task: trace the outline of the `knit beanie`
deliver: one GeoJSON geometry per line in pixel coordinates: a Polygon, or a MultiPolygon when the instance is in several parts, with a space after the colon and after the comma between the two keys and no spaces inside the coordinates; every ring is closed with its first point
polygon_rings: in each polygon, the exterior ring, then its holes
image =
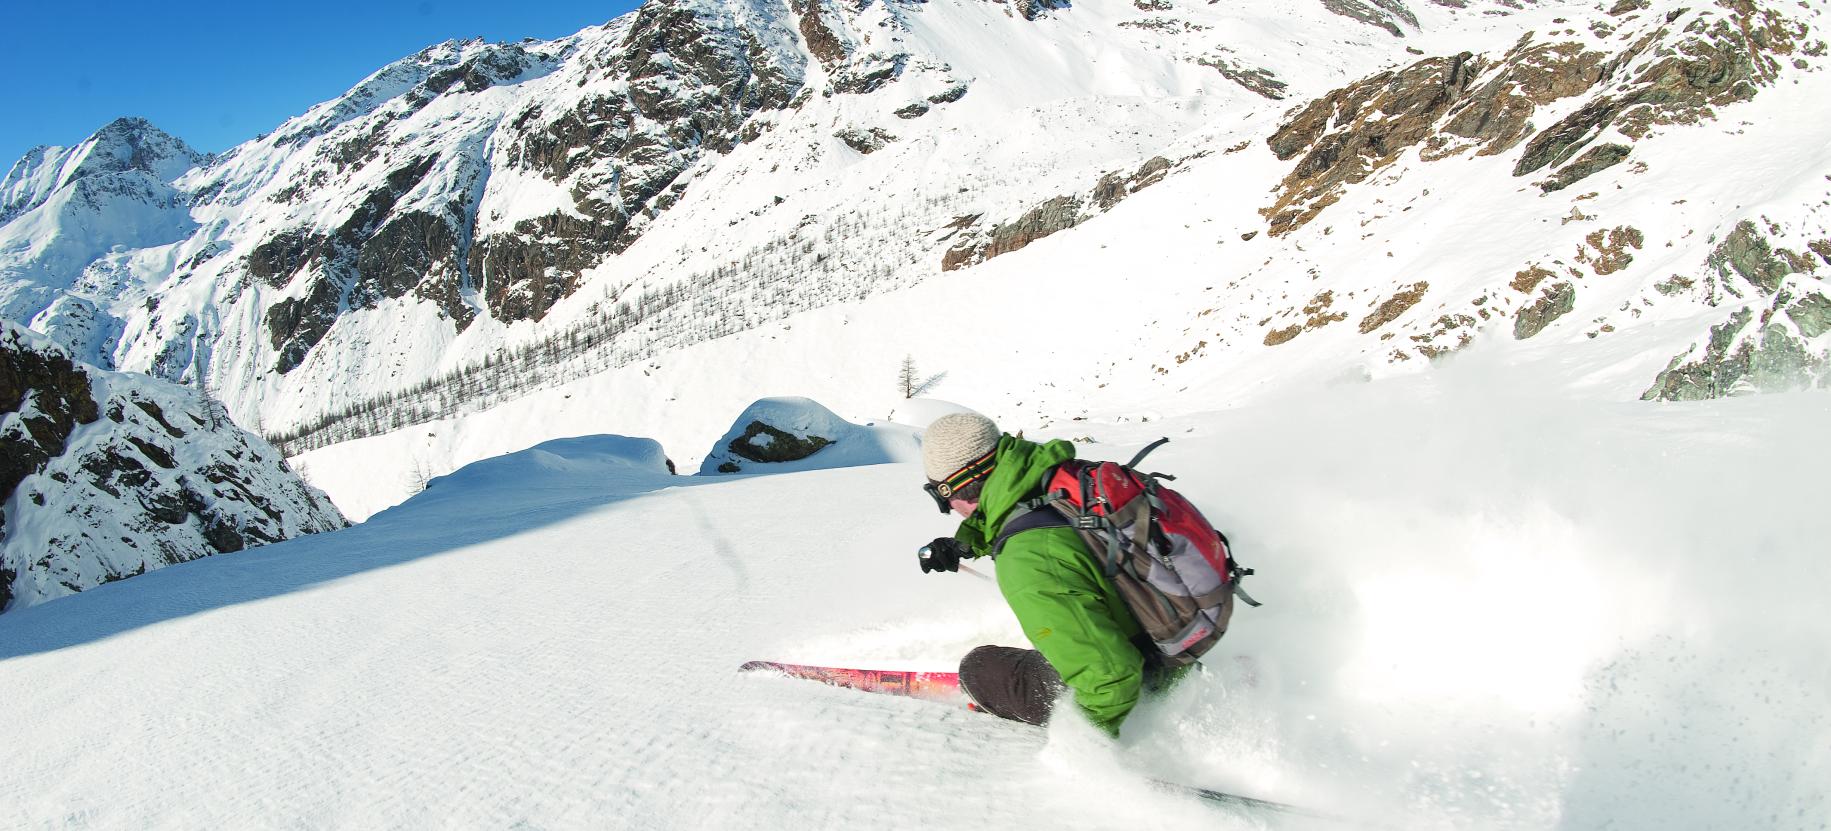
{"type": "Polygon", "coordinates": [[[1001,434],[992,420],[976,413],[962,412],[942,416],[930,424],[923,434],[922,451],[925,476],[931,481],[938,482],[944,481],[968,465],[994,451],[1001,434]]]}

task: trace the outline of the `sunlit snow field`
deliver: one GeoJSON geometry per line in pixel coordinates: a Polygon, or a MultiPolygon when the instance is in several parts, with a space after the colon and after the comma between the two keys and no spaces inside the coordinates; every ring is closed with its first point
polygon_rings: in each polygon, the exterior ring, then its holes
{"type": "Polygon", "coordinates": [[[1399,828],[1822,828],[1831,822],[1831,628],[1820,608],[1831,577],[1821,476],[1831,465],[1825,393],[1668,405],[1561,400],[1524,394],[1517,378],[1473,355],[1425,375],[1286,395],[1232,410],[1147,423],[1075,423],[1087,454],[1123,458],[1158,434],[1174,439],[1146,467],[1168,471],[1233,537],[1264,608],[1243,610],[1204,674],[1137,711],[1114,746],[1073,717],[1040,731],[945,706],[733,672],[748,658],[948,670],[974,644],[1024,642],[995,589],[972,576],[920,574],[912,550],[951,527],[919,491],[919,465],[908,462],[759,476],[669,477],[653,441],[598,436],[565,441],[472,465],[358,527],[170,568],[0,617],[1,825],[8,827],[1134,827],[1142,821],[1221,827],[1337,827],[1325,821],[1232,811],[1149,788],[1147,775],[1301,804],[1399,828]]]}

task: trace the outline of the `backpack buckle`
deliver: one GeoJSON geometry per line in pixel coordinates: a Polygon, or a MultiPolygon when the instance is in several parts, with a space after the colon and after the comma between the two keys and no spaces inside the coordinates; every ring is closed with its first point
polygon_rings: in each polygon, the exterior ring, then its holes
{"type": "Polygon", "coordinates": [[[1073,527],[1079,530],[1094,530],[1100,527],[1100,517],[1089,514],[1080,514],[1074,520],[1073,527]]]}

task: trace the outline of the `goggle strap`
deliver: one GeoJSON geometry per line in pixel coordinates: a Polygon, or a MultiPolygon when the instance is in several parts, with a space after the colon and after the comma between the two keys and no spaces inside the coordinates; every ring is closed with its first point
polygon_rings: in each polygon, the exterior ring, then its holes
{"type": "Polygon", "coordinates": [[[992,471],[996,448],[962,468],[945,481],[949,494],[956,492],[977,480],[985,477],[992,471]]]}

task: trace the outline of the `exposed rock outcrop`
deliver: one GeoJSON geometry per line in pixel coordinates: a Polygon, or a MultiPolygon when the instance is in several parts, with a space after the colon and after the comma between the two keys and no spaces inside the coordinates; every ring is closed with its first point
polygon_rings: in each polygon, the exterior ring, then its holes
{"type": "Polygon", "coordinates": [[[107,372],[83,365],[47,339],[7,323],[0,330],[0,522],[0,610],[33,604],[179,562],[346,525],[327,498],[294,475],[274,448],[230,422],[219,405],[191,390],[139,375],[107,372]]]}
{"type": "Polygon", "coordinates": [[[1382,301],[1358,323],[1358,329],[1361,334],[1368,334],[1397,319],[1418,303],[1429,289],[1429,282],[1420,281],[1395,293],[1382,301]]]}
{"type": "Polygon", "coordinates": [[[1022,18],[1026,20],[1035,20],[1050,11],[1067,8],[1071,5],[1070,0],[1008,0],[1022,18]]]}
{"type": "MultiPolygon", "coordinates": [[[[396,204],[423,181],[438,159],[426,155],[389,172],[334,232],[322,237],[297,230],[274,238],[249,255],[249,272],[275,285],[285,285],[301,271],[313,275],[302,296],[288,297],[268,309],[266,320],[271,345],[280,353],[275,369],[284,374],[298,365],[347,308],[372,309],[382,300],[402,297],[422,284],[431,284],[430,296],[456,297],[437,288],[461,281],[456,258],[461,208],[453,207],[458,216],[437,217],[420,212],[396,212],[396,204]]],[[[465,325],[473,314],[458,301],[447,311],[465,325]]]]}
{"type": "Polygon", "coordinates": [[[1712,253],[1708,262],[1720,285],[1727,285],[1732,294],[1741,295],[1734,288],[1736,278],[1765,295],[1778,292],[1785,277],[1790,274],[1816,271],[1816,266],[1809,258],[1785,248],[1776,248],[1752,221],[1744,220],[1736,225],[1712,253]]]}
{"type": "Polygon", "coordinates": [[[1831,364],[1822,345],[1815,349],[1801,331],[1801,319],[1815,329],[1825,323],[1825,311],[1831,304],[1823,295],[1812,294],[1796,307],[1786,307],[1782,297],[1760,315],[1749,309],[1738,309],[1728,320],[1712,328],[1703,342],[1674,359],[1642,396],[1646,400],[1698,400],[1761,392],[1772,392],[1831,386],[1831,364]],[[1786,314],[1775,316],[1775,309],[1782,309],[1786,314]]]}
{"type": "Polygon", "coordinates": [[[1196,63],[1216,69],[1222,76],[1248,90],[1271,100],[1283,100],[1286,96],[1288,85],[1277,77],[1275,73],[1263,68],[1248,66],[1223,54],[1216,54],[1196,58],[1196,63]]]}
{"type": "Polygon", "coordinates": [[[1318,98],[1286,121],[1267,143],[1280,159],[1299,159],[1280,185],[1275,203],[1262,211],[1276,236],[1302,226],[1340,199],[1345,186],[1365,181],[1415,148],[1421,160],[1432,161],[1469,152],[1484,156],[1505,153],[1526,142],[1513,173],[1521,177],[1552,168],[1553,176],[1538,184],[1546,193],[1559,191],[1628,159],[1633,145],[1661,125],[1692,124],[1714,117],[1714,108],[1751,99],[1778,76],[1781,56],[1793,55],[1807,34],[1804,26],[1750,0],[1727,0],[1719,5],[1648,20],[1611,55],[1570,40],[1549,40],[1530,33],[1498,59],[1468,54],[1423,59],[1404,69],[1382,73],[1318,98]],[[1584,102],[1555,123],[1534,133],[1533,116],[1553,103],[1581,95],[1584,102]]]}
{"type": "Polygon", "coordinates": [[[1037,240],[1073,227],[1112,208],[1125,198],[1160,181],[1174,169],[1177,164],[1164,157],[1152,157],[1131,174],[1109,172],[1100,178],[1089,193],[1054,197],[1034,207],[1015,219],[995,225],[989,229],[978,229],[979,216],[965,217],[950,226],[942,241],[959,234],[962,239],[944,252],[941,264],[942,271],[954,270],[1018,250],[1037,240]]]}
{"type": "Polygon", "coordinates": [[[896,136],[881,128],[862,129],[853,127],[838,131],[834,135],[854,150],[862,154],[869,154],[882,149],[896,140],[896,136]]]}
{"type": "Polygon", "coordinates": [[[1575,287],[1570,282],[1558,282],[1548,287],[1531,303],[1521,308],[1515,318],[1513,333],[1516,339],[1528,339],[1540,333],[1552,323],[1574,309],[1576,297],[1575,287]]]}
{"type": "Polygon", "coordinates": [[[1323,7],[1334,13],[1386,31],[1394,37],[1404,37],[1406,31],[1399,25],[1403,23],[1415,30],[1418,26],[1417,17],[1399,0],[1321,0],[1323,7]]]}
{"type": "Polygon", "coordinates": [[[831,443],[831,439],[816,435],[798,436],[760,421],[753,421],[747,425],[743,434],[728,443],[727,447],[733,454],[750,461],[767,463],[795,461],[807,458],[831,443]]]}
{"type": "MultiPolygon", "coordinates": [[[[569,111],[552,115],[530,110],[514,122],[511,156],[555,181],[571,182],[572,209],[521,221],[509,232],[494,232],[478,240],[468,255],[469,270],[497,318],[505,320],[541,319],[554,302],[575,290],[581,272],[634,243],[647,221],[672,205],[682,194],[679,179],[705,152],[727,152],[740,141],[744,122],[760,110],[785,108],[803,85],[802,68],[764,48],[764,33],[753,32],[734,18],[714,16],[703,7],[660,1],[642,5],[619,49],[605,59],[604,73],[628,78],[628,95],[587,97],[569,111]]],[[[844,49],[816,35],[808,43],[820,53],[843,59],[844,49]]],[[[803,35],[820,20],[817,14],[802,14],[803,35]]]]}
{"type": "Polygon", "coordinates": [[[897,427],[877,427],[849,423],[818,403],[804,398],[771,398],[757,401],[744,410],[706,456],[699,471],[701,475],[795,471],[863,464],[874,464],[901,458],[916,458],[920,452],[909,429],[897,427]]]}
{"type": "Polygon", "coordinates": [[[1707,299],[1713,303],[1748,297],[1687,351],[1673,358],[1642,397],[1651,400],[1694,400],[1749,393],[1831,386],[1831,293],[1831,286],[1817,276],[1818,264],[1809,257],[1772,244],[1754,222],[1739,222],[1712,253],[1707,262],[1707,299]]]}
{"type": "Polygon", "coordinates": [[[838,68],[850,55],[850,49],[835,31],[835,27],[824,18],[829,12],[819,0],[791,0],[790,7],[798,19],[798,29],[809,52],[830,72],[838,68]]]}
{"type": "Polygon", "coordinates": [[[1398,158],[1401,154],[1437,135],[1437,123],[1467,91],[1484,66],[1468,52],[1453,57],[1427,59],[1397,72],[1387,72],[1332,93],[1308,105],[1269,138],[1267,143],[1281,161],[1304,155],[1281,183],[1276,203],[1262,212],[1269,219],[1272,236],[1281,236],[1301,226],[1339,199],[1345,186],[1363,181],[1398,158]]]}
{"type": "MultiPolygon", "coordinates": [[[[1763,86],[1771,85],[1781,70],[1780,56],[1791,55],[1807,32],[1804,26],[1750,0],[1725,0],[1716,8],[1678,13],[1654,31],[1639,38],[1609,62],[1609,75],[1626,69],[1631,75],[1533,138],[1514,169],[1517,176],[1565,163],[1598,137],[1612,131],[1635,141],[1645,137],[1655,126],[1696,123],[1715,117],[1714,108],[1752,99],[1763,86]],[[1683,25],[1677,32],[1667,27],[1683,25]]],[[[1553,181],[1564,187],[1581,176],[1562,172],[1553,181]]],[[[1588,160],[1591,167],[1604,160],[1620,151],[1607,151],[1606,155],[1588,160]]]]}

